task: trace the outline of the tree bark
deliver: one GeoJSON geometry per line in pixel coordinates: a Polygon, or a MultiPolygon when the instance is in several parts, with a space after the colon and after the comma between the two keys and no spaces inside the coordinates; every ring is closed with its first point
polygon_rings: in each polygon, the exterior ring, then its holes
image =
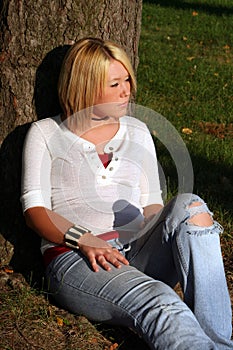
{"type": "Polygon", "coordinates": [[[130,56],[133,65],[136,71],[138,63],[138,47],[140,31],[142,0],[36,0],[3,0],[0,4],[0,24],[1,28],[0,37],[0,143],[3,141],[0,153],[1,212],[0,217],[0,264],[13,262],[19,271],[25,268],[30,250],[33,251],[31,242],[33,235],[26,227],[21,212],[21,208],[19,200],[20,194],[21,155],[25,135],[31,122],[35,120],[57,114],[60,110],[56,92],[56,86],[61,63],[68,46],[82,37],[87,36],[99,37],[112,40],[122,45],[130,56]],[[10,241],[14,246],[9,246],[10,241]]]}
{"type": "Polygon", "coordinates": [[[138,44],[139,40],[142,0],[96,0],[92,1],[80,0],[2,0],[1,16],[0,59],[0,139],[3,140],[9,132],[13,130],[17,125],[35,120],[37,116],[34,102],[34,88],[37,69],[46,55],[52,50],[60,46],[72,44],[78,39],[85,36],[96,36],[106,39],[111,39],[121,44],[130,56],[136,70],[138,62],[138,44]]]}

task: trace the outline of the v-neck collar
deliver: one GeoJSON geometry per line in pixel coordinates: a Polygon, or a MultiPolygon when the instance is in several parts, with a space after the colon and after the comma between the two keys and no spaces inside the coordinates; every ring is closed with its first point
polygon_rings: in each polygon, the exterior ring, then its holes
{"type": "MultiPolygon", "coordinates": [[[[118,150],[124,140],[124,137],[126,133],[127,129],[126,117],[121,117],[119,120],[119,128],[115,135],[109,141],[105,146],[104,149],[104,153],[112,153],[118,150]]],[[[57,121],[60,127],[64,133],[71,141],[76,142],[81,146],[84,152],[91,152],[95,150],[95,146],[92,142],[88,141],[77,135],[68,129],[65,124],[61,119],[60,115],[58,120],[57,121]]]]}

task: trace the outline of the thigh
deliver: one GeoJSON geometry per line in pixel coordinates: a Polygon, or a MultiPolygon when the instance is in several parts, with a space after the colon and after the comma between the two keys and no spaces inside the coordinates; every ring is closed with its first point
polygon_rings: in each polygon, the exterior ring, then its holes
{"type": "Polygon", "coordinates": [[[100,268],[99,272],[93,272],[87,261],[80,253],[68,252],[57,258],[49,265],[46,271],[47,278],[50,291],[53,297],[60,306],[76,314],[82,314],[92,320],[103,322],[108,322],[132,327],[135,321],[133,317],[137,318],[137,311],[140,304],[144,304],[145,300],[148,296],[148,291],[150,291],[150,299],[153,293],[155,302],[164,303],[164,296],[171,293],[172,297],[176,299],[169,287],[159,281],[156,281],[138,270],[134,267],[124,265],[119,269],[112,266],[111,272],[100,268]]]}
{"type": "Polygon", "coordinates": [[[153,278],[162,281],[167,284],[173,288],[178,282],[178,277],[173,257],[172,249],[170,241],[163,241],[161,232],[162,230],[162,223],[153,231],[148,234],[143,236],[137,241],[133,242],[131,246],[131,250],[127,253],[126,257],[129,261],[131,265],[153,278]]]}

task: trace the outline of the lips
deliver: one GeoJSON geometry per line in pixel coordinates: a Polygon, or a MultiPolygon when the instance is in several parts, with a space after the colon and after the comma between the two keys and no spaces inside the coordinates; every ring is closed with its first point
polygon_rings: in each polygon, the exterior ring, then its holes
{"type": "Polygon", "coordinates": [[[126,108],[128,106],[128,102],[128,101],[121,104],[119,104],[119,107],[122,108],[126,108]]]}

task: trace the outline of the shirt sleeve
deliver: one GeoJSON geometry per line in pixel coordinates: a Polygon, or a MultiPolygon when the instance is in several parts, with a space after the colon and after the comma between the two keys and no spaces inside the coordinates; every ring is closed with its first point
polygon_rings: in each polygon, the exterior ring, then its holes
{"type": "Polygon", "coordinates": [[[163,205],[162,193],[161,189],[160,182],[157,157],[154,143],[151,135],[147,127],[146,129],[143,149],[144,154],[142,166],[142,173],[140,185],[141,189],[141,197],[140,199],[142,208],[152,204],[159,204],[163,205]]]}
{"type": "Polygon", "coordinates": [[[51,168],[51,160],[50,153],[47,146],[46,140],[41,130],[37,123],[33,123],[30,128],[26,136],[23,153],[22,164],[21,198],[20,199],[22,204],[23,212],[32,207],[41,206],[51,209],[51,184],[50,180],[51,168]]]}

